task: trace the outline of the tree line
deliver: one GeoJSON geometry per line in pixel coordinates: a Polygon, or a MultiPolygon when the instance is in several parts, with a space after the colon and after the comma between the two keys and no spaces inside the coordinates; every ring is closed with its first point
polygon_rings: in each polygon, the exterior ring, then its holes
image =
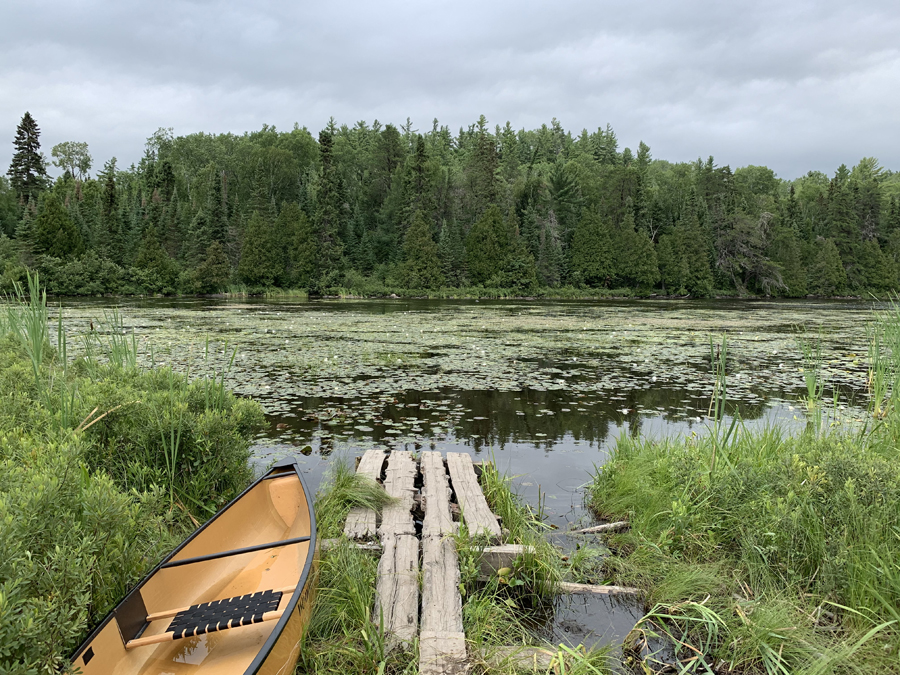
{"type": "Polygon", "coordinates": [[[175,134],[162,128],[148,138],[141,161],[123,170],[112,157],[95,174],[87,143],[71,141],[53,146],[50,159],[41,152],[37,122],[26,112],[16,130],[12,163],[0,187],[0,287],[9,288],[30,268],[39,270],[50,292],[75,295],[111,293],[214,293],[228,290],[307,289],[312,293],[401,291],[426,294],[448,289],[493,289],[519,295],[563,293],[709,296],[717,293],[796,297],[891,292],[900,288],[900,176],[866,157],[850,169],[843,165],[830,177],[815,170],[796,180],[782,180],[765,166],[721,167],[712,159],[675,163],[653,158],[647,144],[622,148],[610,125],[575,135],[555,120],[534,130],[514,130],[509,123],[491,128],[484,117],[455,134],[436,120],[428,131],[377,122],[338,126],[333,120],[316,136],[301,126],[282,133],[269,125],[248,134],[175,134]]]}

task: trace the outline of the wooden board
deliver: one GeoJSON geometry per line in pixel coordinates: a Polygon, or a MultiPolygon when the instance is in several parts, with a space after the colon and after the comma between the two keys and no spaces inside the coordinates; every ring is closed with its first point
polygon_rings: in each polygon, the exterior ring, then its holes
{"type": "Polygon", "coordinates": [[[470,535],[481,534],[487,534],[492,540],[500,540],[501,530],[498,521],[488,506],[476,476],[471,458],[467,453],[457,453],[447,452],[447,464],[454,490],[470,535]]]}
{"type": "Polygon", "coordinates": [[[616,594],[642,595],[643,591],[637,588],[616,586],[614,585],[595,585],[581,584],[569,582],[560,582],[558,588],[561,593],[572,594],[591,593],[611,595],[616,594]]]}
{"type": "Polygon", "coordinates": [[[454,540],[450,536],[455,529],[450,510],[450,491],[447,473],[440,452],[422,452],[420,463],[423,479],[423,504],[425,512],[422,541],[423,557],[422,623],[421,627],[419,671],[421,675],[452,675],[464,673],[466,669],[466,646],[462,620],[462,604],[459,590],[460,578],[458,558],[454,540]]]}
{"type": "Polygon", "coordinates": [[[425,515],[423,525],[423,537],[448,535],[454,532],[454,525],[450,509],[450,490],[447,473],[440,452],[426,451],[421,453],[420,464],[424,484],[422,504],[425,515]]]}
{"type": "Polygon", "coordinates": [[[479,560],[479,574],[485,577],[489,577],[495,574],[499,570],[504,568],[513,566],[515,559],[532,551],[531,547],[514,544],[506,544],[497,546],[487,546],[482,549],[479,560]]]}
{"type": "MultiPolygon", "coordinates": [[[[362,540],[375,538],[376,530],[376,514],[374,510],[355,507],[349,511],[345,524],[344,533],[350,540],[362,540]]],[[[384,450],[370,449],[364,454],[359,463],[356,473],[376,480],[380,478],[385,456],[384,450]]]]}
{"type": "Polygon", "coordinates": [[[393,451],[388,458],[387,472],[384,484],[387,493],[399,501],[384,508],[381,525],[378,530],[384,551],[379,562],[375,606],[373,620],[377,623],[383,620],[389,647],[395,647],[401,642],[410,643],[417,635],[419,607],[419,545],[411,512],[415,487],[416,465],[410,451],[393,451]]]}
{"type": "Polygon", "coordinates": [[[384,486],[388,495],[397,499],[396,503],[386,506],[383,512],[381,525],[378,531],[384,541],[385,536],[408,535],[416,535],[412,511],[414,503],[415,481],[417,467],[410,451],[393,451],[388,458],[387,471],[384,486]]]}
{"type": "Polygon", "coordinates": [[[373,620],[377,625],[382,619],[390,648],[396,646],[401,642],[410,643],[416,636],[418,625],[419,590],[418,573],[419,541],[414,535],[401,535],[383,537],[384,551],[378,565],[378,575],[376,583],[376,596],[373,620]]]}
{"type": "Polygon", "coordinates": [[[461,675],[467,672],[466,663],[466,645],[464,633],[460,632],[448,633],[437,633],[423,630],[420,635],[419,648],[420,657],[419,668],[420,675],[461,675]]]}

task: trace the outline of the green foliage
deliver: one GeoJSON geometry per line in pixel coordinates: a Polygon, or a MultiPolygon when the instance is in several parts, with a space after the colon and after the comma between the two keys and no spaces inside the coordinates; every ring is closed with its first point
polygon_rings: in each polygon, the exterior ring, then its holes
{"type": "Polygon", "coordinates": [[[652,158],[649,146],[641,142],[636,153],[621,148],[610,126],[573,137],[556,120],[532,130],[514,131],[509,123],[492,128],[484,117],[455,135],[438,123],[420,135],[407,126],[329,123],[316,139],[305,127],[280,132],[270,125],[243,135],[198,133],[180,137],[165,129],[152,134],[140,164],[121,171],[113,158],[92,178],[87,144],[67,141],[54,147],[55,164],[65,172],[51,187],[45,178],[35,122],[27,114],[19,131],[27,161],[14,171],[29,187],[0,180],[0,231],[15,241],[19,258],[3,263],[0,279],[8,288],[24,267],[42,267],[51,293],[210,293],[236,280],[253,293],[301,287],[315,294],[341,292],[347,279],[367,279],[365,287],[432,295],[456,288],[469,295],[551,295],[568,286],[627,294],[670,293],[706,297],[713,293],[802,296],[814,286],[835,292],[836,275],[817,268],[817,237],[834,240],[846,277],[844,293],[883,295],[900,289],[900,181],[873,158],[863,158],[852,170],[841,166],[832,179],[817,171],[793,181],[780,180],[767,166],[718,167],[713,159],[681,164],[652,158]],[[136,264],[150,227],[179,274],[156,253],[136,264]],[[410,227],[421,210],[437,244],[438,272],[422,229],[410,227]],[[46,186],[58,201],[50,218],[36,208],[46,186]],[[411,228],[428,261],[403,251],[411,228]],[[103,282],[84,277],[84,269],[103,270],[103,282]],[[76,266],[85,251],[97,257],[76,266]]]}
{"type": "Polygon", "coordinates": [[[583,281],[591,286],[607,285],[614,274],[613,245],[609,227],[599,214],[589,212],[582,217],[575,231],[572,246],[572,269],[578,273],[583,281]]]}
{"type": "Polygon", "coordinates": [[[29,112],[25,112],[21,121],[17,127],[15,138],[13,142],[14,152],[8,173],[11,185],[17,196],[24,201],[36,201],[38,195],[46,186],[48,179],[43,158],[40,152],[40,130],[36,122],[29,112]]]}
{"type": "Polygon", "coordinates": [[[194,382],[169,370],[140,371],[135,364],[135,344],[121,335],[121,322],[112,318],[109,333],[91,332],[86,356],[72,365],[67,361],[65,335],[58,327],[54,350],[47,321],[46,299],[32,276],[27,297],[23,293],[8,307],[0,324],[0,558],[0,672],[55,673],[67,667],[67,658],[88,632],[137,581],[192,528],[238,494],[251,479],[247,447],[264,419],[257,404],[236,398],[205,378],[194,382]],[[179,435],[178,453],[167,452],[165,437],[173,431],[179,435]]]}
{"type": "Polygon", "coordinates": [[[250,285],[267,287],[272,286],[283,280],[285,272],[284,249],[283,242],[279,241],[276,231],[271,222],[258,212],[254,212],[251,216],[244,239],[244,246],[241,253],[241,258],[238,268],[238,274],[242,281],[250,285]]]}
{"type": "Polygon", "coordinates": [[[833,239],[826,239],[819,242],[819,249],[809,273],[809,287],[811,292],[820,295],[844,295],[847,290],[847,278],[842,261],[841,255],[833,239]]]}
{"type": "Polygon", "coordinates": [[[408,288],[423,289],[432,289],[441,287],[444,283],[438,246],[433,239],[431,226],[427,221],[423,212],[419,209],[413,217],[412,222],[405,235],[403,247],[404,260],[401,275],[403,284],[408,288]]]}
{"type": "Polygon", "coordinates": [[[80,234],[59,198],[53,193],[48,193],[40,202],[37,214],[32,226],[32,234],[35,252],[61,258],[79,255],[83,249],[83,245],[80,234]]]}
{"type": "Polygon", "coordinates": [[[712,473],[708,462],[716,442],[712,435],[658,442],[621,437],[612,461],[602,468],[591,487],[592,507],[604,516],[629,519],[633,530],[612,540],[622,556],[607,559],[607,568],[618,582],[645,588],[655,606],[630,637],[637,648],[652,634],[669,636],[684,660],[699,655],[708,665],[717,660],[750,672],[804,672],[825,657],[836,672],[849,672],[855,665],[871,673],[896,662],[900,632],[885,623],[896,619],[893,608],[900,599],[900,577],[886,561],[900,554],[900,514],[894,506],[900,495],[900,474],[892,445],[878,441],[867,443],[858,438],[809,434],[793,439],[771,429],[753,433],[741,431],[719,449],[721,467],[712,473]]]}

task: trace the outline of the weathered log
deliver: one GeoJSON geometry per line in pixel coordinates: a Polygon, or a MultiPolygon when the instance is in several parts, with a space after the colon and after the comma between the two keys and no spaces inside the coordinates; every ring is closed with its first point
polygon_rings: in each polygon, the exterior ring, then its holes
{"type": "Polygon", "coordinates": [[[609,532],[618,532],[629,528],[630,524],[626,521],[620,521],[618,522],[608,523],[572,531],[567,532],[565,533],[571,535],[592,534],[597,534],[609,532]]]}

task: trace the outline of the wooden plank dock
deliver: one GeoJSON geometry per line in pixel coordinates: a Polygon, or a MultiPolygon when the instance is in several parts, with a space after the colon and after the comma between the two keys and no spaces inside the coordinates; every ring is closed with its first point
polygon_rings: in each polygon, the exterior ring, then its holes
{"type": "MultiPolygon", "coordinates": [[[[492,513],[479,482],[480,469],[466,453],[448,453],[445,460],[439,452],[423,451],[417,460],[410,451],[369,450],[361,458],[356,472],[379,481],[382,474],[385,491],[396,500],[384,509],[379,523],[374,511],[353,508],[345,523],[344,534],[361,549],[379,556],[373,621],[384,626],[388,649],[410,644],[419,635],[419,672],[423,675],[464,675],[469,665],[462,616],[459,563],[454,536],[463,520],[470,536],[478,536],[487,544],[481,552],[479,577],[487,578],[503,567],[511,567],[517,557],[530,553],[526,546],[502,543],[502,531],[496,515],[492,513]],[[416,517],[422,520],[418,531],[416,517]]],[[[544,667],[550,653],[540,649],[509,647],[494,651],[491,658],[512,659],[519,666],[544,667]]],[[[609,586],[562,584],[560,590],[566,593],[640,594],[637,589],[609,586]]]]}

